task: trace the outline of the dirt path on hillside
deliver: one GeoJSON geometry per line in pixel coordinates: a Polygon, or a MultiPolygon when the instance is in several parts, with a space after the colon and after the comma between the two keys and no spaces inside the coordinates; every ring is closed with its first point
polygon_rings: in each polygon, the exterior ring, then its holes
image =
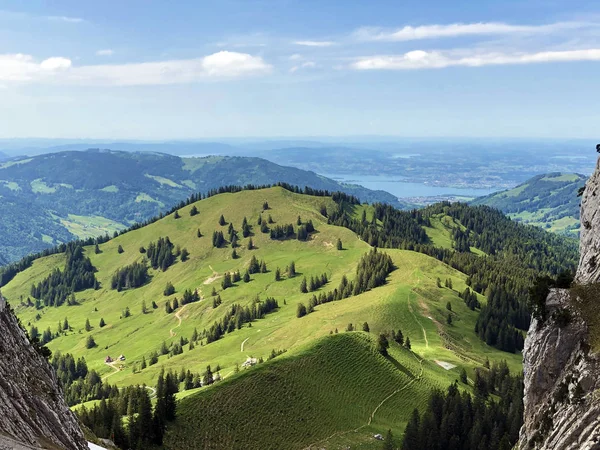
{"type": "Polygon", "coordinates": [[[219,275],[218,272],[214,271],[214,270],[210,264],[209,267],[212,271],[213,272],[212,276],[206,279],[203,283],[205,285],[211,284],[212,283],[218,279],[223,277],[221,276],[223,275],[219,275]]]}
{"type": "Polygon", "coordinates": [[[420,368],[419,374],[414,378],[384,398],[376,407],[370,415],[367,423],[355,429],[335,433],[328,437],[307,446],[302,450],[311,450],[336,437],[340,437],[353,432],[357,432],[366,427],[371,425],[374,418],[379,409],[389,400],[399,393],[407,389],[417,382],[421,380],[423,376],[423,363],[424,359],[420,359],[415,353],[411,352],[412,356],[419,362],[420,368]]]}
{"type": "Polygon", "coordinates": [[[115,366],[116,364],[122,362],[120,361],[114,361],[110,363],[105,363],[105,364],[113,369],[113,372],[110,373],[102,377],[102,381],[106,380],[106,379],[115,374],[119,372],[120,370],[119,368],[115,366]]]}
{"type": "Polygon", "coordinates": [[[246,338],[241,344],[241,350],[239,351],[243,352],[244,350],[244,345],[249,339],[250,338],[246,338]]]}
{"type": "Polygon", "coordinates": [[[187,304],[185,305],[175,313],[175,316],[178,320],[178,325],[171,329],[170,328],[169,334],[170,332],[170,337],[172,337],[176,336],[176,332],[175,334],[174,330],[180,327],[182,323],[183,317],[182,319],[181,315],[186,308],[187,306],[187,304]]]}

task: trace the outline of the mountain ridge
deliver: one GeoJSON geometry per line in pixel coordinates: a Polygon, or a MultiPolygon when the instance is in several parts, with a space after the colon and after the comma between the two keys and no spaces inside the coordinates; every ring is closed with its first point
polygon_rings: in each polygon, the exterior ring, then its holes
{"type": "Polygon", "coordinates": [[[588,178],[582,174],[555,172],[538,175],[511,189],[498,192],[472,200],[471,205],[485,205],[497,208],[513,219],[523,223],[535,225],[551,231],[577,238],[579,234],[580,218],[578,192],[588,178]]]}
{"type": "Polygon", "coordinates": [[[0,226],[0,231],[6,238],[0,246],[0,262],[11,262],[29,253],[38,252],[62,242],[67,242],[75,238],[111,234],[134,223],[143,221],[198,192],[205,193],[222,185],[273,184],[281,181],[297,185],[332,191],[343,191],[357,196],[363,201],[371,202],[380,201],[403,207],[409,206],[385,191],[372,191],[356,185],[342,184],[311,172],[289,167],[283,167],[259,158],[213,156],[200,158],[186,158],[160,153],[136,153],[94,149],[83,152],[63,152],[10,160],[0,164],[0,204],[4,213],[0,226]]]}

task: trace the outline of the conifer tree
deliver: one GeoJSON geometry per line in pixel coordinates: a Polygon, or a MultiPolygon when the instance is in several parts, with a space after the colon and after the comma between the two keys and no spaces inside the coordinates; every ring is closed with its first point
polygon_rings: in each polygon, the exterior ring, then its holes
{"type": "Polygon", "coordinates": [[[299,318],[304,317],[307,313],[307,311],[305,305],[302,303],[298,303],[297,308],[297,318],[299,318]]]}
{"type": "Polygon", "coordinates": [[[196,206],[197,205],[193,205],[191,209],[190,210],[190,216],[194,216],[198,214],[198,210],[196,206]]]}
{"type": "Polygon", "coordinates": [[[219,225],[222,226],[226,225],[226,223],[225,219],[223,215],[221,215],[219,219],[219,225]]]}
{"type": "Polygon", "coordinates": [[[338,238],[336,246],[337,250],[339,251],[343,249],[343,247],[341,239],[338,238]]]}
{"type": "Polygon", "coordinates": [[[189,259],[189,252],[186,247],[181,250],[181,253],[180,258],[183,263],[189,259]]]}
{"type": "Polygon", "coordinates": [[[118,247],[118,253],[121,254],[125,251],[124,250],[122,246],[122,245],[119,244],[118,247]]]}
{"type": "Polygon", "coordinates": [[[177,209],[174,213],[174,219],[179,219],[180,217],[178,210],[177,209]]]}
{"type": "Polygon", "coordinates": [[[87,332],[91,331],[91,325],[89,319],[86,319],[85,328],[85,329],[87,332]]]}
{"type": "Polygon", "coordinates": [[[103,318],[101,318],[99,323],[99,327],[102,328],[106,325],[106,324],[103,318]]]}

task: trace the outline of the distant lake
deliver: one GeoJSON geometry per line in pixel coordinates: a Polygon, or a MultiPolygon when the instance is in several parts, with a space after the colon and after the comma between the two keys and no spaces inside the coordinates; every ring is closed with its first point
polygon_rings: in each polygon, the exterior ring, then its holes
{"type": "Polygon", "coordinates": [[[476,197],[488,195],[500,189],[465,188],[434,186],[418,183],[403,181],[401,176],[394,178],[379,176],[320,173],[322,175],[340,182],[347,183],[357,184],[369,189],[376,190],[384,190],[394,195],[399,198],[412,197],[427,197],[447,195],[454,196],[459,196],[476,197]]]}

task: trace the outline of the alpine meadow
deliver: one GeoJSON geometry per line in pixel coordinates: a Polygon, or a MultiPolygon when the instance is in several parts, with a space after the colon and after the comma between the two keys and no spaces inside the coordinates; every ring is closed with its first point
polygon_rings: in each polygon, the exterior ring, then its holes
{"type": "Polygon", "coordinates": [[[179,203],[169,213],[106,237],[74,241],[5,267],[1,275],[3,293],[33,341],[48,348],[69,404],[89,431],[88,440],[108,438],[123,448],[143,445],[173,449],[206,448],[222,449],[341,448],[380,449],[383,441],[414,448],[424,443],[415,410],[425,414],[434,392],[449,403],[453,395],[474,397],[474,433],[465,423],[465,433],[494,447],[516,444],[523,414],[521,349],[530,318],[527,306],[528,288],[537,276],[553,276],[576,265],[577,253],[575,241],[512,221],[490,207],[440,203],[421,210],[401,211],[389,205],[360,203],[355,196],[281,184],[273,186],[224,187],[179,203]],[[509,418],[487,422],[490,413],[509,418]]]}

